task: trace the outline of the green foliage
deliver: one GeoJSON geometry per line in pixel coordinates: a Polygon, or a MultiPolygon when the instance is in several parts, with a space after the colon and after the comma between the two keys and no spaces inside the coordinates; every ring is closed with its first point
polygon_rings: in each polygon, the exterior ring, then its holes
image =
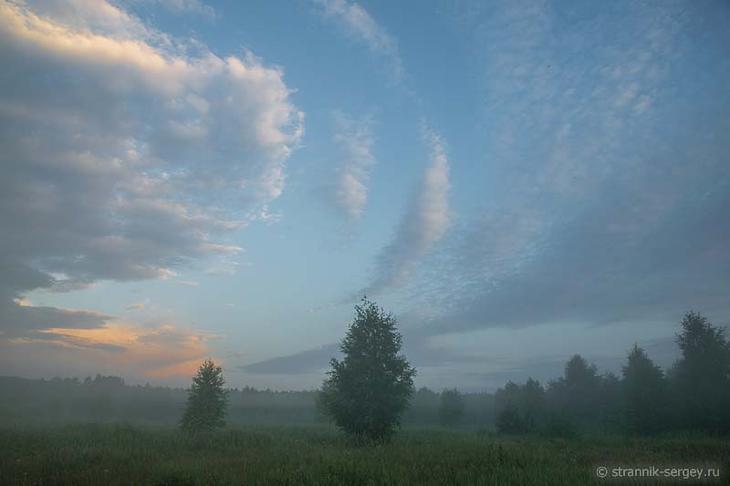
{"type": "Polygon", "coordinates": [[[497,415],[496,427],[499,434],[522,434],[531,432],[534,428],[534,424],[528,423],[523,415],[515,404],[509,403],[497,415]]]}
{"type": "Polygon", "coordinates": [[[552,438],[573,439],[579,436],[578,429],[573,420],[564,414],[553,412],[546,415],[540,429],[540,435],[544,437],[552,438]]]}
{"type": "Polygon", "coordinates": [[[496,424],[498,432],[509,434],[535,432],[544,414],[545,404],[545,391],[537,380],[529,378],[523,386],[509,381],[504,388],[498,390],[495,395],[495,405],[497,409],[497,420],[496,424]]]}
{"type": "MultiPolygon", "coordinates": [[[[402,426],[443,426],[439,412],[442,404],[441,394],[433,391],[425,387],[421,387],[411,396],[408,407],[402,417],[402,426]]],[[[473,428],[492,428],[494,421],[494,395],[486,392],[470,393],[459,393],[464,405],[463,412],[459,420],[459,426],[473,428]]]]}
{"type": "Polygon", "coordinates": [[[202,364],[193,380],[188,396],[187,406],[180,423],[181,428],[186,432],[193,433],[208,432],[216,428],[224,426],[227,404],[227,391],[223,389],[224,381],[222,374],[222,369],[210,360],[206,360],[202,364]]]}
{"type": "Polygon", "coordinates": [[[355,307],[355,318],[341,344],[340,348],[344,356],[343,360],[332,359],[328,377],[323,384],[321,394],[321,404],[336,425],[354,438],[381,442],[388,440],[394,432],[413,392],[413,378],[416,372],[401,353],[402,339],[396,328],[396,321],[391,314],[387,314],[373,302],[363,299],[362,303],[355,307]]]}
{"type": "Polygon", "coordinates": [[[245,428],[211,433],[202,443],[171,427],[124,427],[108,425],[76,425],[63,427],[25,428],[0,428],[0,482],[4,485],[151,485],[160,484],[211,485],[414,485],[540,485],[544,486],[599,485],[608,483],[595,477],[596,464],[719,464],[724,478],[729,466],[730,442],[722,439],[689,437],[640,439],[606,438],[571,440],[547,440],[536,437],[494,437],[481,434],[443,430],[405,429],[393,441],[380,447],[355,447],[333,429],[324,427],[245,428]]]}
{"type": "Polygon", "coordinates": [[[725,330],[714,326],[701,314],[689,311],[681,322],[681,330],[676,339],[682,355],[672,371],[673,384],[680,411],[680,422],[683,427],[713,432],[730,432],[730,344],[725,335],[725,330]]]}
{"type": "Polygon", "coordinates": [[[625,423],[624,419],[625,413],[623,409],[623,383],[621,379],[613,373],[609,372],[601,376],[599,391],[597,415],[600,422],[599,432],[612,433],[621,430],[625,423]]]}
{"type": "Polygon", "coordinates": [[[576,354],[566,363],[563,381],[565,397],[565,410],[580,421],[590,420],[594,416],[595,416],[600,385],[600,378],[597,372],[595,365],[589,363],[580,355],[576,354]]]}
{"type": "Polygon", "coordinates": [[[455,388],[451,389],[447,389],[442,391],[440,400],[439,415],[440,424],[447,426],[454,426],[459,424],[463,417],[465,406],[463,395],[455,388]]]}
{"type": "Polygon", "coordinates": [[[683,319],[677,340],[683,356],[670,372],[668,380],[661,369],[652,362],[643,349],[636,346],[631,350],[621,379],[610,373],[600,376],[595,367],[579,355],[572,356],[566,364],[564,376],[551,382],[545,393],[536,381],[530,379],[523,385],[509,382],[495,393],[496,426],[498,431],[511,434],[539,432],[544,435],[571,437],[578,432],[591,434],[625,432],[642,435],[686,429],[707,433],[730,434],[730,347],[724,330],[713,326],[706,318],[691,311],[683,319]]]}
{"type": "Polygon", "coordinates": [[[628,356],[627,365],[623,367],[623,384],[625,420],[629,431],[644,434],[656,433],[662,430],[666,423],[665,405],[666,401],[666,389],[662,370],[652,362],[643,349],[635,345],[628,356]]]}
{"type": "MultiPolygon", "coordinates": [[[[523,384],[509,383],[495,393],[469,393],[460,395],[464,403],[463,417],[459,423],[464,427],[494,430],[498,417],[508,404],[515,406],[499,420],[501,430],[511,433],[536,433],[552,437],[590,436],[621,433],[643,434],[684,430],[693,433],[730,434],[730,390],[728,346],[724,331],[711,325],[707,319],[696,313],[689,313],[684,318],[678,340],[683,355],[664,379],[643,351],[632,351],[622,378],[610,374],[598,375],[594,366],[579,356],[573,356],[566,365],[564,376],[549,383],[546,390],[532,378],[523,384]]],[[[173,425],[183,414],[189,397],[185,389],[124,384],[122,378],[98,375],[84,380],[73,378],[44,380],[0,377],[0,426],[26,424],[43,425],[74,422],[125,422],[137,424],[173,425]]],[[[235,425],[313,425],[333,418],[328,398],[348,396],[340,393],[320,393],[313,391],[279,392],[246,388],[228,390],[227,423],[235,425]]],[[[435,426],[443,423],[441,394],[422,387],[408,399],[408,407],[398,419],[405,426],[435,426]]],[[[355,374],[351,373],[342,383],[356,383],[355,374]]],[[[359,406],[365,417],[372,410],[359,406]]],[[[365,360],[350,360],[351,365],[365,360]]],[[[351,369],[367,369],[360,365],[351,369]]]]}

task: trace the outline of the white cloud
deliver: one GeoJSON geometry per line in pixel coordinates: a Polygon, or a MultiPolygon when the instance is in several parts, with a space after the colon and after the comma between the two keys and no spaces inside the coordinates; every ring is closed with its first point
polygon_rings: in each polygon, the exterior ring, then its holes
{"type": "MultiPolygon", "coordinates": [[[[0,279],[0,312],[17,317],[27,328],[42,328],[49,323],[27,321],[40,312],[32,307],[21,310],[12,300],[35,288],[70,289],[102,279],[119,280],[162,278],[175,274],[174,268],[194,264],[203,258],[232,258],[241,249],[225,240],[227,235],[256,218],[284,190],[286,161],[302,136],[303,114],[293,106],[280,68],[267,66],[251,53],[219,57],[198,44],[172,38],[149,27],[120,8],[104,1],[76,0],[69,2],[31,2],[26,5],[0,1],[0,59],[5,69],[0,84],[0,170],[0,265],[4,270],[0,279]],[[63,273],[62,282],[53,277],[63,273]]],[[[71,313],[78,312],[84,325],[101,325],[105,319],[79,312],[47,308],[42,312],[60,315],[65,326],[72,327],[71,313]]],[[[2,327],[19,327],[3,320],[2,327]]]]}
{"type": "Polygon", "coordinates": [[[414,265],[445,235],[450,223],[449,192],[450,188],[449,171],[449,162],[441,137],[432,130],[425,129],[424,140],[430,149],[430,163],[425,171],[420,185],[390,244],[384,248],[378,258],[375,281],[366,289],[366,293],[376,293],[387,287],[400,285],[404,283],[413,270],[414,265]]]}
{"type": "Polygon", "coordinates": [[[402,62],[396,40],[358,3],[345,0],[313,0],[321,9],[321,13],[325,18],[333,20],[349,35],[358,41],[366,45],[372,53],[386,59],[393,76],[397,81],[402,77],[403,71],[402,62]]]}
{"type": "Polygon", "coordinates": [[[419,196],[417,213],[420,220],[419,226],[422,230],[418,239],[418,248],[423,251],[427,250],[431,245],[443,237],[448,227],[449,221],[449,213],[448,194],[450,186],[449,177],[449,163],[442,139],[434,132],[430,130],[426,134],[426,140],[430,147],[431,155],[431,164],[425,172],[423,188],[419,196]]]}
{"type": "Polygon", "coordinates": [[[362,217],[368,198],[368,185],[370,177],[370,171],[377,161],[372,153],[372,146],[374,141],[371,131],[371,120],[367,118],[360,120],[354,120],[338,112],[335,117],[336,132],[334,138],[335,143],[339,149],[341,159],[337,169],[337,179],[333,189],[335,202],[350,220],[357,220],[362,217]]]}

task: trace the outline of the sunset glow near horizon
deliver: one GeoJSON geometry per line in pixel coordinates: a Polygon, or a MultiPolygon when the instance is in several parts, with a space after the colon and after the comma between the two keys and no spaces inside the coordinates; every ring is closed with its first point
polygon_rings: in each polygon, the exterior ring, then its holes
{"type": "Polygon", "coordinates": [[[291,2],[172,0],[0,0],[0,374],[46,378],[112,374],[134,383],[185,385],[205,357],[221,362],[228,385],[311,390],[319,385],[361,297],[366,295],[397,316],[406,354],[418,371],[415,385],[491,391],[505,382],[557,378],[570,355],[580,353],[604,371],[617,372],[636,342],[663,368],[678,356],[674,337],[683,314],[694,308],[720,327],[730,324],[730,6],[723,1],[499,2],[296,0],[291,2]]]}

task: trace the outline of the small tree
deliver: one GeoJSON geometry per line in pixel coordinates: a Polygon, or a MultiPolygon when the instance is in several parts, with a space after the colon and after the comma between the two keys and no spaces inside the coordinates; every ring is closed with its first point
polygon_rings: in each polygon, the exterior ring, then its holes
{"type": "Polygon", "coordinates": [[[623,367],[624,411],[627,426],[630,431],[642,434],[648,434],[658,432],[664,426],[665,418],[664,408],[666,399],[664,378],[662,370],[652,362],[643,349],[635,345],[628,357],[627,365],[623,367]]]}
{"type": "Polygon", "coordinates": [[[216,365],[212,360],[208,359],[202,363],[196,375],[188,392],[187,406],[180,424],[182,429],[190,433],[206,432],[225,425],[225,417],[227,405],[227,391],[223,389],[224,381],[221,367],[216,365]]]}
{"type": "Polygon", "coordinates": [[[464,413],[465,403],[462,395],[456,388],[443,390],[441,394],[441,400],[439,410],[439,419],[441,424],[447,426],[456,426],[461,420],[464,413]]]}
{"type": "Polygon", "coordinates": [[[402,339],[396,328],[396,320],[391,314],[387,314],[374,303],[364,298],[360,305],[355,306],[355,318],[341,344],[340,348],[344,356],[343,360],[332,359],[328,378],[324,381],[320,397],[323,407],[339,428],[358,439],[381,441],[388,440],[399,424],[401,415],[407,406],[413,390],[413,378],[416,372],[401,353],[402,339]]]}

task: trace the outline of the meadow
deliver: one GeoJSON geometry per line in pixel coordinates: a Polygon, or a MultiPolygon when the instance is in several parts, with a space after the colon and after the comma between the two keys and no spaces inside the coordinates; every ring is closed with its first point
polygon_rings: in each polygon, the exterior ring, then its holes
{"type": "Polygon", "coordinates": [[[229,428],[203,437],[191,438],[172,427],[111,424],[78,424],[74,425],[0,427],[0,484],[7,485],[237,485],[357,485],[404,484],[448,485],[452,484],[505,485],[667,484],[667,481],[598,479],[594,473],[598,465],[704,465],[720,467],[722,476],[715,484],[728,484],[727,472],[730,467],[730,440],[684,436],[672,436],[651,438],[599,437],[564,439],[522,436],[506,437],[484,431],[431,428],[405,428],[387,445],[365,446],[352,443],[335,429],[327,426],[229,428]]]}

